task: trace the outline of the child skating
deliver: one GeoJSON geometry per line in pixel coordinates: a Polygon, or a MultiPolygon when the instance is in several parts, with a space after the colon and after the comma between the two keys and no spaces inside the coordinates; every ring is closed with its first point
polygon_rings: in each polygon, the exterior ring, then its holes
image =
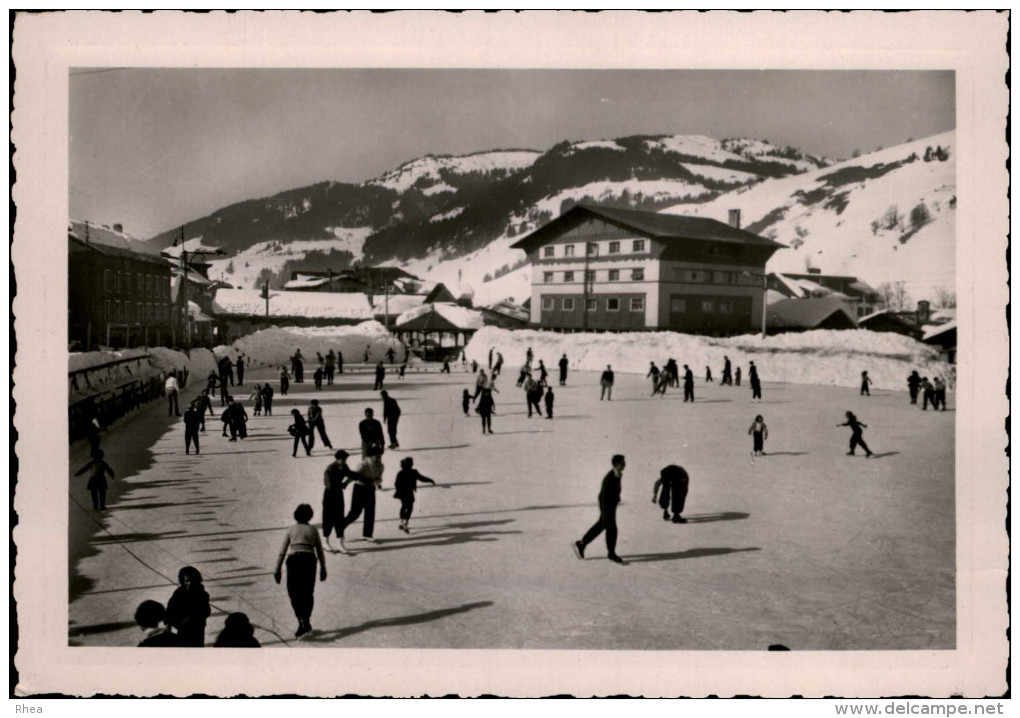
{"type": "Polygon", "coordinates": [[[468,389],[464,389],[462,397],[462,408],[465,416],[470,417],[470,409],[472,397],[470,392],[468,389]]]}
{"type": "Polygon", "coordinates": [[[762,415],[757,415],[749,429],[748,434],[753,436],[753,456],[764,456],[764,442],[768,437],[768,430],[766,424],[764,423],[762,415]]]}
{"type": "Polygon", "coordinates": [[[401,460],[401,469],[396,476],[394,498],[400,500],[401,504],[399,515],[400,519],[399,529],[405,533],[410,533],[408,523],[413,511],[416,491],[418,480],[435,485],[435,481],[422,475],[413,468],[413,460],[410,456],[401,460]]]}
{"type": "Polygon", "coordinates": [[[855,455],[855,450],[858,445],[865,450],[867,458],[872,456],[872,452],[864,441],[862,435],[862,429],[867,427],[856,418],[853,412],[847,411],[846,414],[847,422],[836,426],[848,426],[852,428],[852,433],[847,454],[851,456],[855,455]]]}

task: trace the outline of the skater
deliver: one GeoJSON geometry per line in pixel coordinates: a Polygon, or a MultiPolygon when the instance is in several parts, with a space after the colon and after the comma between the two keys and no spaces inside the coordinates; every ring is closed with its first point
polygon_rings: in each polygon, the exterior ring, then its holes
{"type": "Polygon", "coordinates": [[[724,356],[724,365],[720,385],[728,385],[732,386],[733,382],[731,362],[728,356],[724,356]]]}
{"type": "Polygon", "coordinates": [[[694,394],[694,378],[692,370],[690,369],[688,365],[684,364],[684,397],[683,402],[694,402],[695,399],[694,394]]]}
{"type": "Polygon", "coordinates": [[[498,376],[501,372],[504,360],[503,359],[503,355],[497,351],[496,356],[496,360],[495,364],[493,368],[493,377],[498,376]]]}
{"type": "Polygon", "coordinates": [[[706,380],[705,378],[706,383],[710,383],[714,382],[710,366],[706,366],[706,380]]]}
{"type": "Polygon", "coordinates": [[[364,353],[363,362],[363,363],[368,364],[370,359],[370,345],[366,345],[364,353]]]}
{"type": "Polygon", "coordinates": [[[164,625],[165,610],[162,604],[152,600],[145,600],[139,604],[134,615],[134,619],[138,625],[145,633],[145,637],[138,643],[138,647],[155,647],[160,648],[181,646],[177,635],[171,632],[169,626],[164,625]]]}
{"type": "Polygon", "coordinates": [[[378,420],[374,419],[374,411],[370,408],[366,408],[364,414],[366,418],[359,423],[359,432],[362,440],[361,451],[363,457],[366,456],[371,449],[378,449],[381,455],[384,443],[384,439],[382,426],[378,420]]]}
{"type": "Polygon", "coordinates": [[[317,399],[312,399],[306,413],[308,426],[308,445],[309,449],[314,449],[315,443],[315,431],[317,430],[320,438],[324,446],[328,449],[332,450],[333,448],[325,429],[324,423],[323,412],[317,399]]]}
{"type": "Polygon", "coordinates": [[[598,498],[600,517],[587,532],[581,540],[574,542],[573,547],[576,556],[580,559],[584,559],[586,547],[601,533],[605,530],[605,535],[609,560],[621,564],[625,563],[616,553],[617,531],[616,514],[621,495],[622,474],[626,465],[624,456],[619,454],[612,457],[612,469],[603,478],[598,498]]]}
{"type": "Polygon", "coordinates": [[[470,391],[464,388],[462,398],[462,408],[465,416],[470,417],[470,408],[472,401],[472,397],[470,391]]]}
{"type": "Polygon", "coordinates": [[[346,462],[349,454],[341,449],[334,454],[334,461],[325,469],[323,478],[324,482],[322,526],[322,530],[326,546],[331,552],[335,552],[329,541],[330,535],[335,529],[336,536],[339,542],[339,552],[346,554],[347,550],[344,543],[344,533],[343,528],[345,516],[345,509],[344,490],[349,482],[359,478],[357,474],[350,469],[346,462]]]}
{"type": "Polygon", "coordinates": [[[390,364],[394,363],[395,357],[395,353],[392,347],[389,347],[386,353],[387,360],[390,364]]]}
{"type": "Polygon", "coordinates": [[[323,365],[319,365],[313,374],[314,388],[321,391],[323,386],[324,370],[322,366],[323,365]]]}
{"type": "Polygon", "coordinates": [[[337,353],[337,370],[339,374],[343,374],[343,356],[342,351],[338,350],[337,353]]]}
{"type": "Polygon", "coordinates": [[[602,373],[600,381],[601,388],[600,401],[605,400],[608,395],[608,400],[611,401],[612,395],[612,389],[614,382],[614,374],[611,368],[611,365],[607,365],[606,370],[602,373]]]}
{"type": "Polygon", "coordinates": [[[253,416],[260,416],[262,412],[263,400],[263,390],[260,384],[256,384],[249,398],[253,401],[253,416]]]}
{"type": "Polygon", "coordinates": [[[756,400],[760,402],[762,398],[761,393],[761,384],[758,376],[757,369],[753,361],[749,361],[749,377],[752,394],[752,401],[756,400]]]}
{"type": "MultiPolygon", "coordinates": [[[[674,388],[679,386],[678,376],[679,372],[678,366],[676,360],[672,357],[667,360],[665,366],[665,370],[668,374],[668,380],[666,383],[666,388],[674,388]]],[[[663,394],[665,394],[665,387],[663,390],[663,394]]]]}
{"type": "Polygon", "coordinates": [[[657,384],[653,387],[653,396],[657,394],[663,399],[666,395],[667,389],[672,383],[672,375],[668,369],[663,369],[659,376],[657,384]]]}
{"type": "Polygon", "coordinates": [[[404,380],[405,374],[407,367],[407,359],[406,354],[400,366],[398,376],[401,381],[404,380]]]}
{"type": "Polygon", "coordinates": [[[540,405],[543,392],[542,386],[533,379],[529,375],[525,381],[524,388],[528,410],[528,416],[530,419],[533,415],[532,409],[537,412],[538,416],[542,416],[540,405]]]}
{"type": "Polygon", "coordinates": [[[492,390],[484,389],[478,402],[477,411],[481,419],[483,434],[492,434],[491,415],[492,417],[494,406],[494,400],[492,394],[492,390]]]}
{"type": "Polygon", "coordinates": [[[291,358],[292,368],[295,383],[303,383],[303,358],[299,347],[291,358]]]}
{"type": "Polygon", "coordinates": [[[413,468],[413,459],[409,456],[400,461],[401,468],[395,479],[395,485],[394,498],[401,502],[399,514],[400,521],[399,529],[406,533],[410,533],[408,525],[413,509],[418,480],[435,485],[435,481],[422,475],[413,468]]]}
{"type": "Polygon", "coordinates": [[[450,364],[448,359],[444,359],[442,368],[440,374],[451,374],[450,368],[450,364]]]}
{"type": "Polygon", "coordinates": [[[944,381],[941,377],[936,377],[934,384],[934,400],[933,409],[944,411],[946,410],[946,385],[944,381]]]}
{"type": "Polygon", "coordinates": [[[218,371],[220,388],[222,396],[228,385],[229,380],[229,386],[234,386],[234,380],[233,365],[229,357],[225,356],[219,359],[218,364],[218,371]]]}
{"type": "Polygon", "coordinates": [[[336,365],[336,354],[331,348],[327,353],[325,360],[325,376],[327,385],[332,385],[333,383],[336,365]]]}
{"type": "Polygon", "coordinates": [[[526,363],[530,366],[533,360],[533,353],[532,349],[528,346],[526,353],[526,363]]]}
{"type": "Polygon", "coordinates": [[[569,362],[565,352],[559,361],[559,386],[565,386],[567,378],[569,362]]]}
{"type": "Polygon", "coordinates": [[[168,415],[181,416],[179,409],[178,402],[178,396],[179,388],[175,370],[172,371],[165,382],[165,390],[168,401],[168,415]]]}
{"type": "MultiPolygon", "coordinates": [[[[236,434],[236,437],[243,440],[247,438],[246,422],[248,421],[248,416],[243,406],[239,400],[233,399],[231,406],[232,410],[231,419],[231,431],[232,437],[236,434]]],[[[231,441],[235,440],[232,438],[231,441]]]]}
{"type": "Polygon", "coordinates": [[[652,396],[654,396],[657,392],[660,375],[660,371],[654,362],[650,362],[650,367],[649,371],[646,375],[646,378],[651,378],[653,391],[652,396]]]}
{"type": "Polygon", "coordinates": [[[220,418],[222,425],[222,436],[227,438],[229,429],[232,433],[231,434],[232,440],[236,440],[236,429],[233,424],[233,399],[229,394],[226,398],[226,407],[222,410],[220,418]]]}
{"type": "Polygon", "coordinates": [[[518,379],[516,385],[517,388],[523,387],[530,374],[530,364],[526,364],[521,367],[518,379]]]}
{"type": "Polygon", "coordinates": [[[546,419],[553,419],[553,407],[555,398],[553,392],[552,387],[548,387],[545,392],[544,400],[546,409],[546,419]]]}
{"type": "Polygon", "coordinates": [[[281,366],[280,381],[280,392],[282,396],[286,396],[289,390],[290,378],[288,373],[286,367],[281,366]]]}
{"type": "Polygon", "coordinates": [[[399,448],[399,443],[397,437],[398,422],[401,414],[401,410],[396,400],[389,396],[385,390],[380,392],[383,402],[383,420],[386,424],[387,429],[390,441],[388,448],[393,449],[399,448]]]}
{"type": "Polygon", "coordinates": [[[738,366],[735,372],[735,386],[740,386],[741,384],[742,369],[738,366]]]}
{"type": "Polygon", "coordinates": [[[311,454],[311,447],[308,439],[309,429],[299,410],[295,408],[291,412],[293,423],[288,427],[288,431],[294,438],[292,453],[292,457],[296,457],[296,452],[300,443],[305,450],[307,456],[311,454]]]}
{"type": "Polygon", "coordinates": [[[671,521],[678,524],[687,523],[687,519],[681,516],[684,508],[689,486],[689,476],[683,468],[675,465],[670,465],[661,469],[660,478],[656,480],[653,486],[652,503],[658,502],[663,511],[663,520],[671,521]],[[673,512],[670,517],[670,508],[673,512]]]}
{"type": "Polygon", "coordinates": [[[474,394],[472,397],[472,401],[476,400],[481,393],[484,389],[487,382],[487,378],[484,370],[479,372],[479,373],[476,379],[476,385],[474,394]]]}
{"type": "Polygon", "coordinates": [[[376,490],[381,487],[384,466],[381,462],[381,449],[373,446],[369,448],[357,473],[351,498],[351,508],[342,525],[342,532],[364,512],[362,536],[365,540],[373,543],[377,540],[373,537],[376,499],[376,490]]]}
{"type": "Polygon", "coordinates": [[[764,442],[768,437],[768,430],[763,420],[762,415],[757,415],[749,429],[748,434],[753,436],[753,455],[758,456],[764,456],[764,442]]]}
{"type": "Polygon", "coordinates": [[[385,376],[385,368],[383,362],[380,360],[377,364],[375,370],[375,379],[374,390],[378,391],[383,389],[383,385],[385,376]]]}
{"type": "Polygon", "coordinates": [[[86,488],[90,493],[93,509],[97,511],[106,510],[106,495],[108,487],[105,475],[109,475],[111,480],[115,479],[114,473],[111,467],[105,462],[103,450],[99,449],[94,454],[92,460],[76,472],[74,476],[80,476],[91,469],[92,473],[88,480],[86,488]]]}
{"type": "Polygon", "coordinates": [[[852,412],[846,411],[846,422],[836,426],[848,426],[852,429],[852,434],[850,439],[848,455],[852,456],[855,455],[855,450],[858,445],[866,451],[866,456],[870,457],[873,453],[864,441],[862,435],[862,428],[867,428],[867,425],[860,423],[852,412]]]}
{"type": "Polygon", "coordinates": [[[293,513],[296,524],[287,530],[274,572],[274,578],[277,584],[281,582],[283,565],[286,559],[288,596],[299,624],[294,636],[299,637],[312,630],[310,619],[314,605],[315,570],[318,563],[320,581],[325,581],[327,576],[324,553],[318,531],[308,524],[315,513],[309,504],[300,504],[293,513]]]}
{"type": "Polygon", "coordinates": [[[199,398],[197,399],[201,426],[201,430],[205,432],[205,415],[207,410],[210,416],[215,416],[211,400],[207,389],[203,389],[200,394],[199,398]]]}
{"type": "Polygon", "coordinates": [[[179,586],[172,595],[167,605],[165,619],[166,624],[176,630],[180,646],[188,647],[204,647],[204,641],[206,622],[211,613],[209,596],[203,586],[201,573],[193,566],[184,566],[178,573],[179,586]]]}
{"type": "Polygon", "coordinates": [[[544,364],[543,360],[539,360],[538,371],[539,369],[539,377],[538,381],[540,385],[546,386],[548,384],[547,380],[548,372],[544,364]]]}
{"type": "Polygon", "coordinates": [[[214,647],[239,648],[260,648],[261,644],[254,636],[254,629],[247,615],[241,612],[233,612],[226,617],[223,630],[219,633],[214,643],[214,647]]]}
{"type": "Polygon", "coordinates": [[[926,410],[930,402],[935,410],[935,396],[934,387],[927,377],[923,377],[921,383],[921,388],[923,395],[923,401],[922,410],[926,410]]]}
{"type": "Polygon", "coordinates": [[[93,415],[86,428],[86,437],[88,441],[90,449],[90,456],[94,456],[101,446],[101,428],[96,411],[94,403],[92,409],[93,415]]]}
{"type": "Polygon", "coordinates": [[[190,447],[193,442],[196,450],[196,455],[200,453],[199,440],[199,429],[202,421],[202,417],[198,410],[197,400],[191,402],[183,417],[185,429],[185,434],[186,454],[190,454],[190,447]]]}
{"type": "Polygon", "coordinates": [[[476,360],[472,360],[471,365],[471,370],[473,374],[477,374],[478,370],[478,363],[476,360]]]}
{"type": "Polygon", "coordinates": [[[870,396],[870,391],[869,387],[872,383],[872,381],[868,376],[868,371],[861,371],[861,379],[860,396],[870,396]]]}
{"type": "Polygon", "coordinates": [[[920,386],[921,384],[921,378],[917,371],[914,369],[908,377],[907,381],[910,398],[910,404],[916,405],[920,386]]]}
{"type": "Polygon", "coordinates": [[[215,371],[210,371],[210,372],[207,378],[206,394],[215,393],[215,389],[217,388],[219,381],[215,371]]]}
{"type": "Polygon", "coordinates": [[[237,359],[235,364],[237,379],[237,383],[239,386],[244,384],[243,380],[244,376],[245,364],[244,360],[243,355],[239,355],[237,359]]]}
{"type": "Polygon", "coordinates": [[[272,416],[272,403],[274,391],[269,382],[266,382],[262,389],[264,412],[266,416],[272,416]]]}

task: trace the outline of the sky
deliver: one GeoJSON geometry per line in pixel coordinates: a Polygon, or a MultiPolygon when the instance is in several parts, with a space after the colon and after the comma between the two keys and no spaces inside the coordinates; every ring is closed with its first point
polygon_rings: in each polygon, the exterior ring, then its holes
{"type": "Polygon", "coordinates": [[[616,138],[636,134],[698,134],[716,138],[751,137],[836,159],[940,133],[955,128],[955,85],[952,71],[765,71],[579,70],[202,69],[83,68],[70,70],[70,218],[104,224],[122,223],[127,233],[143,239],[209,214],[227,205],[327,180],[361,183],[424,154],[463,154],[485,150],[515,148],[545,150],[558,142],[616,138]]]}

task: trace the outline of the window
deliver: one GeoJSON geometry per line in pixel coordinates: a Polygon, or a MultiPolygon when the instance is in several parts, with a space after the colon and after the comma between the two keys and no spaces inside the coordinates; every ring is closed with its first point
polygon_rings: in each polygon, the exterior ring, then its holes
{"type": "Polygon", "coordinates": [[[554,279],[554,272],[544,272],[543,279],[544,283],[552,283],[554,279]]]}
{"type": "Polygon", "coordinates": [[[570,257],[574,256],[574,245],[564,245],[564,257],[570,257]]]}
{"type": "Polygon", "coordinates": [[[596,311],[598,307],[596,299],[587,299],[586,302],[586,311],[596,311]]]}
{"type": "Polygon", "coordinates": [[[574,280],[574,272],[572,271],[567,271],[565,272],[564,273],[564,282],[573,282],[574,280]]]}
{"type": "Polygon", "coordinates": [[[113,287],[112,281],[112,271],[108,269],[104,269],[104,289],[107,291],[112,291],[113,287]]]}
{"type": "Polygon", "coordinates": [[[124,278],[124,290],[127,294],[131,292],[131,277],[132,277],[131,273],[125,271],[124,278]]]}
{"type": "Polygon", "coordinates": [[[551,297],[542,297],[542,311],[550,311],[554,309],[554,299],[551,297]]]}
{"type": "Polygon", "coordinates": [[[718,312],[721,314],[732,314],[733,304],[732,300],[718,300],[718,312]]]}
{"type": "Polygon", "coordinates": [[[145,276],[141,274],[135,274],[135,294],[140,294],[145,291],[145,276]]]}
{"type": "Polygon", "coordinates": [[[608,275],[609,273],[609,281],[619,281],[619,270],[609,270],[608,275]]]}
{"type": "Polygon", "coordinates": [[[686,299],[679,297],[671,297],[670,302],[670,313],[686,313],[687,311],[686,299]]]}
{"type": "Polygon", "coordinates": [[[633,240],[633,252],[637,253],[638,252],[645,252],[645,240],[633,240]]]}
{"type": "Polygon", "coordinates": [[[714,313],[715,309],[715,304],[713,300],[709,299],[702,299],[701,302],[701,309],[702,313],[714,313]]]}
{"type": "Polygon", "coordinates": [[[633,269],[631,273],[631,281],[643,281],[645,277],[644,276],[644,271],[642,267],[637,269],[633,269]]]}
{"type": "Polygon", "coordinates": [[[588,242],[587,245],[587,254],[591,256],[598,256],[598,244],[594,242],[588,242]]]}
{"type": "Polygon", "coordinates": [[[543,257],[555,257],[555,246],[547,246],[543,248],[543,257]]]}
{"type": "Polygon", "coordinates": [[[113,312],[111,316],[111,321],[119,321],[121,318],[120,314],[121,310],[121,303],[118,301],[113,301],[113,312]]]}
{"type": "Polygon", "coordinates": [[[620,241],[610,241],[609,244],[609,254],[615,254],[620,252],[620,241]]]}
{"type": "Polygon", "coordinates": [[[611,312],[615,312],[619,311],[620,307],[620,302],[619,298],[615,297],[611,297],[607,299],[607,310],[611,312]]]}
{"type": "Polygon", "coordinates": [[[731,284],[733,281],[732,273],[727,271],[715,271],[714,274],[714,279],[715,283],[731,284]]]}
{"type": "Polygon", "coordinates": [[[154,277],[151,275],[146,275],[146,295],[150,297],[153,293],[153,281],[154,277]]]}
{"type": "Polygon", "coordinates": [[[565,311],[574,311],[575,305],[574,298],[564,298],[562,301],[562,309],[565,311]]]}
{"type": "Polygon", "coordinates": [[[644,297],[632,297],[630,300],[630,311],[644,311],[644,297]]]}

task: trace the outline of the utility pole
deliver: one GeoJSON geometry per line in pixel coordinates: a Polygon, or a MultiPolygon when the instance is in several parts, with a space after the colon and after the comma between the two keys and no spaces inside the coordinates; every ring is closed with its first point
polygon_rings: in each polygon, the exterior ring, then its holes
{"type": "Polygon", "coordinates": [[[591,243],[586,241],[584,249],[583,291],[583,331],[587,332],[589,327],[588,316],[588,302],[590,290],[590,281],[589,274],[591,243]]]}
{"type": "Polygon", "coordinates": [[[262,290],[262,296],[265,301],[265,315],[268,319],[269,315],[269,299],[270,293],[268,279],[264,283],[262,290]]]}
{"type": "Polygon", "coordinates": [[[180,229],[182,278],[181,289],[182,304],[184,321],[183,331],[185,347],[190,350],[191,346],[190,315],[188,308],[187,291],[187,275],[188,267],[187,252],[185,248],[184,229],[183,224],[180,229]]]}
{"type": "Polygon", "coordinates": [[[762,339],[765,340],[767,333],[767,274],[763,272],[761,276],[763,281],[762,290],[763,291],[762,298],[762,339]]]}

